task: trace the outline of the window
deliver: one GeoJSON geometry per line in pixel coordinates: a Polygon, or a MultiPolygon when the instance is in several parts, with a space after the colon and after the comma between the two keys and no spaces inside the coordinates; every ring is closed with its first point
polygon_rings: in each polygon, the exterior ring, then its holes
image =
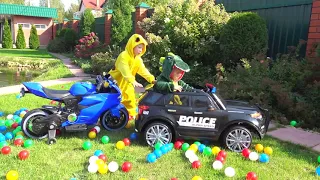
{"type": "Polygon", "coordinates": [[[167,104],[175,105],[180,106],[189,106],[189,96],[185,95],[181,95],[175,94],[171,96],[167,102],[167,104]]]}
{"type": "Polygon", "coordinates": [[[31,27],[32,26],[28,23],[18,23],[18,27],[20,25],[22,25],[22,28],[25,29],[30,29],[31,27]]]}
{"type": "Polygon", "coordinates": [[[200,108],[205,108],[203,107],[207,108],[211,103],[209,103],[209,101],[208,97],[204,96],[193,96],[192,101],[193,99],[192,105],[193,107],[200,108]]]}
{"type": "Polygon", "coordinates": [[[46,25],[44,24],[35,24],[35,27],[38,29],[46,29],[46,25]]]}

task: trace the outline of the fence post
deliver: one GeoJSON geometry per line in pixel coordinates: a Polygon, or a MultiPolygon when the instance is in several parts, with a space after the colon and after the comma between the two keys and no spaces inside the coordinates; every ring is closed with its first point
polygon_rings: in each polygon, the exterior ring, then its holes
{"type": "Polygon", "coordinates": [[[313,0],[311,14],[311,18],[309,28],[307,44],[306,56],[309,57],[315,57],[315,45],[318,43],[320,43],[320,0],[313,0]]]}
{"type": "Polygon", "coordinates": [[[135,18],[135,22],[134,26],[135,30],[135,33],[142,35],[143,37],[145,36],[145,32],[141,29],[139,28],[138,23],[138,22],[143,20],[143,19],[147,17],[148,9],[150,9],[150,6],[148,4],[141,2],[143,3],[140,3],[137,7],[136,5],[135,18]]]}
{"type": "Polygon", "coordinates": [[[68,23],[70,21],[66,18],[64,18],[63,24],[62,28],[68,28],[68,23]]]}
{"type": "Polygon", "coordinates": [[[81,19],[77,17],[73,17],[72,24],[72,29],[76,32],[78,32],[78,25],[80,20],[81,19]]]}
{"type": "Polygon", "coordinates": [[[108,45],[110,44],[111,40],[111,30],[112,20],[113,10],[108,10],[105,15],[106,16],[105,19],[105,33],[104,31],[105,35],[105,44],[108,45]]]}

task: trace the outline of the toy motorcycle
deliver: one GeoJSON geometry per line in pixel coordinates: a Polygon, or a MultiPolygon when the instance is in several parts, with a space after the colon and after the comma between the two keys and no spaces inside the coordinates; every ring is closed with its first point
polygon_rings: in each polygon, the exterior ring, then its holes
{"type": "Polygon", "coordinates": [[[30,111],[26,113],[22,120],[21,126],[22,130],[28,137],[36,139],[42,139],[48,137],[48,144],[52,144],[56,143],[56,129],[63,129],[67,132],[70,131],[74,132],[87,130],[91,126],[95,126],[99,119],[102,126],[107,130],[114,131],[122,129],[128,123],[129,115],[123,104],[121,104],[121,92],[117,85],[115,80],[113,80],[109,74],[104,76],[98,75],[96,78],[96,85],[89,82],[77,82],[68,90],[55,90],[46,88],[36,82],[24,82],[23,85],[28,89],[22,88],[19,95],[22,97],[27,93],[31,93],[37,96],[59,102],[58,106],[45,105],[41,107],[30,111]]]}

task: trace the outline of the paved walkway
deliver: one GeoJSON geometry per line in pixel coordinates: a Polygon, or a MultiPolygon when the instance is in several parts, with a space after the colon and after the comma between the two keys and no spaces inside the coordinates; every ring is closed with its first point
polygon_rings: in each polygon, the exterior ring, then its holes
{"type": "MultiPolygon", "coordinates": [[[[57,80],[40,81],[39,83],[45,87],[55,85],[63,84],[71,82],[80,81],[88,79],[90,79],[90,74],[88,74],[84,73],[82,69],[77,66],[72,64],[72,61],[68,58],[59,54],[54,53],[50,53],[54,56],[62,60],[62,61],[65,65],[65,66],[69,68],[71,72],[75,77],[66,78],[56,79],[57,80]]],[[[0,95],[10,94],[15,93],[19,93],[21,89],[24,86],[20,85],[16,85],[12,86],[9,86],[0,88],[0,95]]]]}

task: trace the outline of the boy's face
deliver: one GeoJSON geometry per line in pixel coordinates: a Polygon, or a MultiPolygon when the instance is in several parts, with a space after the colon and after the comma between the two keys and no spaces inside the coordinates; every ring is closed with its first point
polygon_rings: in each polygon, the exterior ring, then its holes
{"type": "Polygon", "coordinates": [[[140,45],[135,46],[133,50],[135,56],[136,56],[142,53],[144,46],[143,44],[138,44],[140,45]]]}
{"type": "Polygon", "coordinates": [[[177,68],[173,68],[172,73],[171,71],[170,77],[173,81],[177,82],[177,81],[181,80],[182,76],[183,78],[184,73],[185,72],[177,68]]]}

